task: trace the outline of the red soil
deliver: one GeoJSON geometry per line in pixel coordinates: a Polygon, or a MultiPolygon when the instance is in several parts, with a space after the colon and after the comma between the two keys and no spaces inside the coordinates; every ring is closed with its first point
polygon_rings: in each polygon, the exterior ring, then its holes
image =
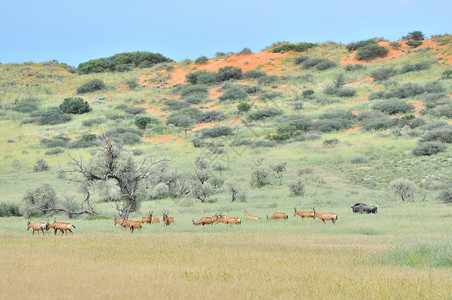
{"type": "Polygon", "coordinates": [[[164,143],[164,144],[172,142],[178,142],[183,141],[183,139],[179,137],[172,134],[168,134],[166,135],[162,135],[154,137],[146,137],[142,139],[142,140],[153,143],[153,144],[160,143],[164,143]]]}

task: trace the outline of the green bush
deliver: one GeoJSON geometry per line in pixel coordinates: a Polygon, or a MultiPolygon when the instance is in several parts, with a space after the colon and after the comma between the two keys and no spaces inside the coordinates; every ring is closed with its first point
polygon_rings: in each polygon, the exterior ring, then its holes
{"type": "Polygon", "coordinates": [[[356,42],[353,42],[347,45],[346,48],[349,52],[354,51],[366,46],[371,45],[377,44],[378,43],[378,39],[376,38],[371,38],[373,39],[364,40],[356,42]]]}
{"type": "Polygon", "coordinates": [[[390,115],[403,113],[407,113],[413,111],[414,111],[414,106],[410,103],[405,102],[405,101],[398,100],[392,99],[394,100],[386,100],[378,102],[373,105],[373,109],[378,110],[382,112],[390,115]]]}
{"type": "Polygon", "coordinates": [[[45,152],[44,154],[47,155],[54,155],[59,154],[64,152],[65,151],[61,148],[54,148],[50,150],[45,152]]]}
{"type": "Polygon", "coordinates": [[[443,152],[445,152],[448,146],[440,142],[425,142],[423,143],[419,143],[412,151],[413,154],[417,156],[428,156],[443,152]]]}
{"type": "Polygon", "coordinates": [[[59,107],[62,112],[69,114],[81,114],[89,112],[92,110],[89,105],[87,101],[85,101],[81,98],[78,97],[74,98],[70,97],[72,98],[65,98],[63,102],[64,103],[61,103],[59,107]]]}
{"type": "Polygon", "coordinates": [[[234,79],[239,80],[243,78],[243,72],[241,68],[237,67],[230,66],[226,66],[224,67],[219,69],[218,72],[218,77],[220,81],[228,81],[226,80],[234,79]]]}
{"type": "Polygon", "coordinates": [[[442,105],[429,110],[430,114],[434,116],[439,118],[444,117],[451,119],[452,117],[452,105],[448,104],[450,105],[442,105]]]}
{"type": "Polygon", "coordinates": [[[303,63],[305,61],[309,59],[309,56],[303,55],[301,55],[299,56],[294,59],[294,63],[295,65],[299,65],[303,63]]]}
{"type": "Polygon", "coordinates": [[[336,65],[336,63],[328,59],[324,58],[310,58],[306,60],[302,63],[303,70],[304,69],[309,69],[314,67],[318,70],[320,71],[335,67],[336,65]]]}
{"type": "Polygon", "coordinates": [[[370,76],[376,81],[381,81],[386,80],[393,76],[397,74],[397,70],[393,67],[387,67],[383,68],[380,68],[375,70],[370,73],[370,76]]]}
{"type": "Polygon", "coordinates": [[[134,145],[141,142],[141,137],[143,136],[143,132],[142,131],[137,129],[131,128],[118,127],[118,128],[108,130],[105,134],[108,136],[110,136],[115,140],[125,145],[134,145]]]}
{"type": "Polygon", "coordinates": [[[274,99],[282,96],[282,94],[281,92],[273,91],[272,92],[268,92],[261,95],[260,95],[258,99],[262,101],[265,101],[274,99]]]}
{"type": "Polygon", "coordinates": [[[180,110],[189,107],[190,105],[188,102],[184,101],[177,100],[173,99],[169,99],[169,100],[164,101],[164,105],[170,110],[180,110]]]}
{"type": "Polygon", "coordinates": [[[193,118],[193,117],[186,115],[172,115],[168,117],[167,121],[167,125],[171,124],[177,127],[185,129],[189,129],[193,126],[195,122],[193,118]]]}
{"type": "Polygon", "coordinates": [[[179,92],[182,98],[185,99],[190,96],[195,95],[202,97],[203,97],[203,99],[208,97],[208,88],[206,85],[202,85],[200,84],[198,85],[185,85],[180,88],[179,92]]]}
{"type": "Polygon", "coordinates": [[[88,127],[93,127],[91,126],[102,124],[106,122],[106,119],[104,118],[95,118],[93,119],[83,120],[82,123],[83,126],[88,127]]]}
{"type": "Polygon", "coordinates": [[[199,57],[195,60],[195,64],[200,65],[205,64],[207,63],[209,59],[205,56],[201,56],[199,57]]]}
{"type": "Polygon", "coordinates": [[[284,113],[282,111],[275,108],[267,108],[269,109],[264,109],[252,112],[248,115],[248,119],[252,121],[257,121],[272,117],[279,116],[277,115],[281,115],[284,113]]]}
{"type": "Polygon", "coordinates": [[[366,66],[365,66],[361,64],[347,64],[346,66],[345,64],[344,70],[349,72],[354,71],[362,70],[366,70],[366,66]]]}
{"type": "Polygon", "coordinates": [[[255,70],[251,70],[244,73],[243,76],[246,79],[257,79],[261,77],[267,76],[267,73],[263,71],[255,70]]]}
{"type": "Polygon", "coordinates": [[[354,97],[356,94],[356,90],[352,88],[346,88],[342,87],[336,91],[336,95],[340,97],[354,97]]]}
{"type": "Polygon", "coordinates": [[[39,106],[39,102],[37,98],[32,97],[28,97],[15,102],[12,108],[15,112],[16,111],[23,113],[31,113],[37,111],[37,110],[39,106]]]}
{"type": "Polygon", "coordinates": [[[446,89],[440,81],[433,81],[425,84],[424,88],[426,93],[433,93],[437,94],[446,92],[446,89]]]}
{"type": "Polygon", "coordinates": [[[334,62],[330,60],[326,60],[324,61],[319,63],[314,67],[318,70],[321,71],[336,67],[337,64],[334,62]]]}
{"type": "Polygon", "coordinates": [[[129,52],[117,54],[113,56],[106,58],[95,59],[90,61],[79,64],[77,71],[79,74],[100,73],[106,71],[117,72],[121,72],[128,71],[136,67],[143,68],[149,68],[159,63],[167,62],[171,62],[172,60],[163,56],[159,53],[143,52],[137,51],[139,52],[129,52]]]}
{"type": "Polygon", "coordinates": [[[352,127],[352,123],[348,120],[340,119],[320,119],[316,121],[318,122],[313,123],[313,128],[321,132],[325,132],[325,133],[329,132],[340,131],[352,127]]]}
{"type": "Polygon", "coordinates": [[[262,88],[258,86],[254,86],[244,85],[240,87],[242,87],[248,94],[257,94],[261,92],[262,90],[262,88]]]}
{"type": "Polygon", "coordinates": [[[452,189],[449,184],[448,186],[443,187],[440,191],[438,195],[438,200],[439,200],[444,203],[449,204],[451,204],[452,202],[452,189]]]}
{"type": "Polygon", "coordinates": [[[228,136],[233,135],[233,131],[231,127],[227,126],[216,126],[212,128],[205,128],[198,131],[201,135],[201,138],[215,138],[223,136],[228,136]]]}
{"type": "Polygon", "coordinates": [[[425,38],[424,34],[420,31],[414,31],[409,33],[407,34],[409,35],[402,37],[402,40],[418,40],[416,41],[424,40],[425,38]]]}
{"type": "Polygon", "coordinates": [[[248,98],[248,94],[242,87],[235,85],[231,85],[233,86],[228,87],[223,94],[217,98],[221,101],[231,100],[231,101],[247,99],[248,98]]]}
{"type": "Polygon", "coordinates": [[[262,85],[267,86],[272,84],[278,80],[280,78],[276,75],[267,75],[269,76],[264,76],[259,78],[257,83],[259,84],[257,85],[262,85]]]}
{"type": "Polygon", "coordinates": [[[149,116],[144,116],[140,117],[137,117],[134,122],[137,127],[143,130],[144,130],[152,125],[158,125],[160,122],[156,119],[153,118],[149,116]]]}
{"type": "Polygon", "coordinates": [[[130,90],[134,90],[139,86],[138,81],[136,78],[134,78],[127,80],[126,83],[130,90]]]}
{"type": "Polygon", "coordinates": [[[200,71],[198,71],[186,74],[186,81],[189,83],[194,85],[197,84],[211,85],[216,84],[220,81],[217,73],[204,70],[200,71]]]}
{"type": "Polygon", "coordinates": [[[197,117],[196,121],[199,123],[206,123],[219,121],[223,119],[224,117],[223,113],[214,110],[210,110],[202,113],[201,115],[197,117]]]}
{"type": "Polygon", "coordinates": [[[267,185],[271,183],[271,172],[270,168],[266,167],[258,166],[260,167],[256,167],[252,170],[251,179],[251,185],[255,186],[260,187],[267,185]]]}
{"type": "Polygon", "coordinates": [[[393,127],[397,125],[398,121],[397,119],[393,119],[387,116],[384,117],[376,118],[368,120],[365,122],[363,122],[363,130],[369,131],[376,130],[385,130],[393,127]]]}
{"type": "Polygon", "coordinates": [[[243,102],[237,105],[237,109],[239,113],[242,113],[250,111],[251,107],[251,105],[246,102],[243,102]]]}
{"type": "Polygon", "coordinates": [[[68,143],[71,139],[68,137],[60,133],[60,134],[50,139],[45,138],[41,139],[40,143],[44,146],[50,148],[62,147],[66,147],[68,143]]]}
{"type": "Polygon", "coordinates": [[[412,40],[409,41],[408,42],[407,40],[406,45],[412,48],[416,48],[422,45],[423,43],[422,41],[412,40]]]}
{"type": "Polygon", "coordinates": [[[302,93],[302,97],[305,99],[312,99],[313,96],[315,92],[313,91],[315,90],[309,89],[308,90],[304,90],[302,93]]]}
{"type": "Polygon", "coordinates": [[[438,129],[429,131],[426,131],[419,141],[422,142],[427,142],[438,141],[444,143],[452,143],[452,128],[442,128],[438,129]]]}
{"type": "Polygon", "coordinates": [[[388,49],[384,47],[377,44],[369,44],[369,45],[359,48],[356,54],[355,58],[359,60],[364,60],[368,61],[374,59],[378,57],[383,58],[381,57],[386,57],[389,51],[388,49]]]}
{"type": "Polygon", "coordinates": [[[22,214],[19,209],[19,205],[15,203],[1,202],[0,205],[0,217],[9,217],[22,216],[22,214]]]}
{"type": "Polygon", "coordinates": [[[106,87],[105,83],[102,80],[98,79],[94,79],[84,83],[76,89],[77,94],[81,94],[88,93],[96,91],[105,89],[106,87]]]}
{"type": "MultiPolygon", "coordinates": [[[[295,115],[291,115],[284,118],[284,119],[287,123],[289,125],[293,126],[298,130],[306,132],[310,130],[312,130],[311,129],[313,125],[313,121],[311,117],[306,115],[297,114],[295,115]]],[[[282,121],[282,119],[280,123],[284,122],[282,121]]]]}
{"type": "Polygon", "coordinates": [[[431,67],[431,63],[427,61],[422,61],[424,62],[421,62],[413,64],[407,64],[403,66],[400,70],[400,73],[404,74],[404,73],[420,71],[427,70],[431,67]]]}
{"type": "Polygon", "coordinates": [[[442,73],[441,78],[444,79],[452,79],[452,69],[448,69],[450,70],[446,70],[442,73]]]}
{"type": "Polygon", "coordinates": [[[291,51],[296,52],[304,52],[308,51],[309,48],[313,48],[317,46],[317,44],[311,43],[299,42],[301,43],[293,44],[285,44],[281,46],[275,48],[270,51],[273,53],[283,53],[291,51]]]}
{"type": "Polygon", "coordinates": [[[72,117],[68,115],[63,113],[60,109],[56,107],[57,108],[50,108],[46,110],[37,112],[36,115],[39,119],[37,121],[39,125],[55,125],[65,123],[71,121],[72,117]]]}
{"type": "Polygon", "coordinates": [[[254,141],[250,146],[252,148],[258,148],[275,147],[276,145],[276,143],[274,141],[264,140],[256,140],[258,141],[254,141]]]}
{"type": "Polygon", "coordinates": [[[395,42],[391,42],[390,41],[389,46],[395,50],[397,50],[401,48],[402,44],[400,42],[394,41],[395,42]]]}

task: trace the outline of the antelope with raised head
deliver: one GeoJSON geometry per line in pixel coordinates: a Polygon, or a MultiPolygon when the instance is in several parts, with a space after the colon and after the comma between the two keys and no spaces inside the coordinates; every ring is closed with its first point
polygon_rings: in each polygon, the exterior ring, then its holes
{"type": "Polygon", "coordinates": [[[244,213],[245,217],[249,220],[258,220],[258,216],[253,216],[248,214],[247,211],[247,209],[244,213]]]}
{"type": "Polygon", "coordinates": [[[126,226],[130,228],[131,233],[133,233],[134,229],[141,229],[142,227],[142,223],[140,221],[136,221],[125,219],[123,221],[123,227],[126,226]]]}
{"type": "Polygon", "coordinates": [[[174,218],[172,217],[168,217],[169,211],[162,211],[163,219],[164,222],[166,226],[168,226],[172,223],[174,222],[174,218]]]}
{"type": "Polygon", "coordinates": [[[124,227],[123,224],[124,220],[117,219],[115,216],[114,222],[114,226],[116,226],[116,224],[118,224],[122,227],[124,227]]]}
{"type": "Polygon", "coordinates": [[[288,215],[284,213],[279,212],[276,212],[269,218],[267,214],[267,220],[282,219],[288,219],[288,215]]]}
{"type": "Polygon", "coordinates": [[[296,207],[293,209],[295,210],[294,215],[295,218],[297,215],[304,219],[305,218],[314,218],[314,212],[306,211],[297,211],[296,207]]]}
{"type": "Polygon", "coordinates": [[[335,224],[338,218],[336,214],[332,213],[316,213],[314,207],[313,209],[314,215],[313,219],[318,218],[324,222],[322,223],[327,223],[324,221],[332,221],[334,225],[335,224]]]}
{"type": "Polygon", "coordinates": [[[143,217],[141,221],[141,223],[144,223],[142,224],[147,223],[152,224],[152,219],[153,211],[149,211],[149,216],[147,217],[143,217]]]}
{"type": "Polygon", "coordinates": [[[33,230],[32,236],[33,234],[34,236],[35,231],[42,231],[43,236],[44,234],[44,230],[47,229],[47,223],[41,222],[37,222],[31,223],[29,219],[28,221],[27,228],[27,232],[31,227],[33,230]]]}

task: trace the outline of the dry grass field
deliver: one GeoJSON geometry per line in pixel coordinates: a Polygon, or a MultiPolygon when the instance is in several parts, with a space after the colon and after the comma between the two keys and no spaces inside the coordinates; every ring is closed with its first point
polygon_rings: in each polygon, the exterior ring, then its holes
{"type": "Polygon", "coordinates": [[[142,298],[191,299],[199,297],[237,299],[308,299],[329,297],[335,299],[446,299],[451,297],[452,281],[450,268],[409,267],[385,263],[383,255],[391,246],[392,236],[259,233],[182,233],[130,234],[125,232],[117,234],[76,234],[68,237],[42,236],[8,233],[0,235],[0,263],[2,288],[0,294],[1,299],[83,299],[142,298]]]}

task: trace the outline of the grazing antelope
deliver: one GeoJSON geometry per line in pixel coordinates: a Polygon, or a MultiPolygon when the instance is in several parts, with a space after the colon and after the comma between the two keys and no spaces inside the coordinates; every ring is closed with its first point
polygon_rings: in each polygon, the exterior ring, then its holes
{"type": "Polygon", "coordinates": [[[288,215],[284,213],[276,212],[269,218],[267,214],[267,220],[280,219],[288,219],[288,215]]]}
{"type": "Polygon", "coordinates": [[[174,222],[174,218],[172,217],[168,217],[169,212],[167,211],[162,211],[163,219],[164,222],[166,226],[168,226],[172,223],[174,222]]]}
{"type": "Polygon", "coordinates": [[[314,212],[306,211],[297,211],[296,207],[293,209],[295,210],[294,215],[295,218],[297,215],[304,219],[305,218],[314,218],[314,212]]]}
{"type": "Polygon", "coordinates": [[[240,218],[236,217],[225,217],[226,220],[226,224],[241,224],[241,222],[240,218]]]}
{"type": "Polygon", "coordinates": [[[215,220],[211,217],[202,217],[201,219],[196,222],[192,219],[192,221],[195,226],[201,225],[205,226],[203,225],[212,225],[214,221],[215,220]]]}
{"type": "Polygon", "coordinates": [[[325,221],[331,220],[333,223],[334,224],[335,224],[337,219],[337,215],[333,213],[316,213],[314,207],[313,209],[314,215],[314,219],[317,218],[321,219],[324,222],[322,223],[326,223],[325,221]]]}
{"type": "Polygon", "coordinates": [[[227,224],[226,216],[225,216],[221,214],[217,215],[215,215],[216,223],[218,224],[220,222],[226,224],[227,224]]]}
{"type": "Polygon", "coordinates": [[[258,220],[258,216],[253,216],[248,214],[247,211],[247,209],[244,213],[245,217],[249,220],[258,220]]]}
{"type": "Polygon", "coordinates": [[[155,216],[152,220],[152,223],[160,223],[160,219],[156,217],[155,216]]]}
{"type": "Polygon", "coordinates": [[[124,226],[123,225],[124,220],[117,219],[115,216],[114,222],[114,226],[116,226],[116,224],[118,224],[122,227],[126,227],[124,226]]]}
{"type": "Polygon", "coordinates": [[[141,223],[144,223],[142,224],[147,223],[152,224],[152,218],[153,212],[149,211],[149,217],[143,217],[141,221],[141,223]]]}
{"type": "Polygon", "coordinates": [[[129,219],[124,219],[123,222],[123,227],[127,226],[127,228],[128,226],[130,230],[133,234],[134,229],[141,229],[142,227],[142,222],[138,221],[128,220],[129,219]]]}
{"type": "Polygon", "coordinates": [[[33,230],[33,231],[32,235],[34,235],[35,231],[42,231],[43,236],[44,235],[44,231],[47,227],[47,223],[41,222],[37,222],[31,223],[29,219],[28,221],[27,228],[27,232],[31,227],[33,230]]]}

